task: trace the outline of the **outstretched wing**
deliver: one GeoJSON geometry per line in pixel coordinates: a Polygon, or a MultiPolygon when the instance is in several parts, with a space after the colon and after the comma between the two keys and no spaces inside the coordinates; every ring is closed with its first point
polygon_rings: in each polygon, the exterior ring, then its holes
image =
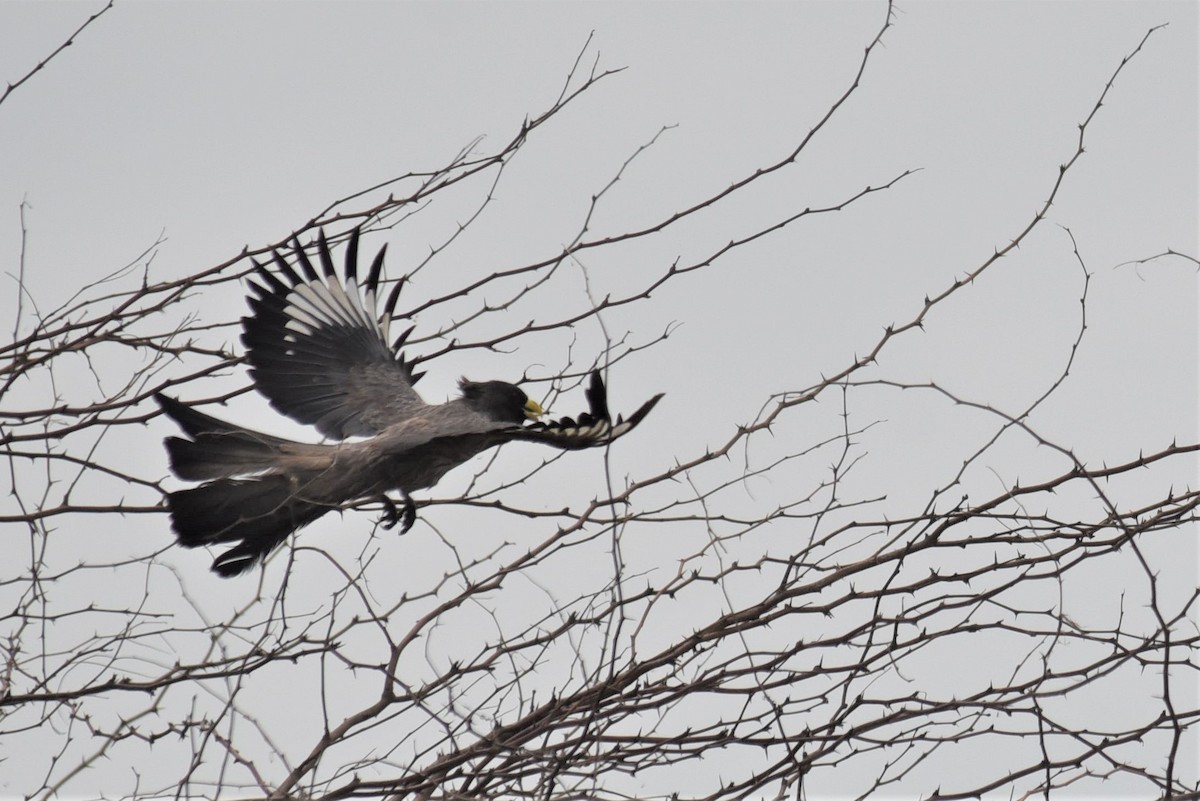
{"type": "Polygon", "coordinates": [[[626,419],[619,415],[613,422],[608,409],[606,388],[600,375],[597,371],[592,373],[589,385],[585,393],[589,404],[589,411],[579,415],[577,419],[565,417],[557,421],[533,423],[511,432],[511,438],[538,442],[566,450],[573,450],[607,445],[635,428],[664,396],[661,392],[647,401],[626,419]]]}
{"type": "Polygon", "coordinates": [[[380,314],[376,315],[376,297],[386,244],[374,259],[360,297],[356,268],[359,231],[355,228],[347,245],[344,282],[338,278],[323,231],[318,236],[317,248],[322,272],[318,273],[298,241],[293,241],[295,269],[276,251],[273,272],[255,261],[259,283],[249,282],[254,294],[247,299],[253,314],[242,319],[244,343],[257,389],[282,413],[302,423],[314,425],[324,436],[341,439],[354,435],[370,436],[417,413],[426,406],[412,386],[421,377],[399,351],[411,328],[389,345],[389,326],[402,283],[396,285],[380,314]]]}

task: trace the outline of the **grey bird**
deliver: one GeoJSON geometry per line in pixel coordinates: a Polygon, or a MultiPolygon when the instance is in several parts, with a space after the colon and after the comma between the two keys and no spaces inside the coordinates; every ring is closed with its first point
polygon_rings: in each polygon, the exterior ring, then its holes
{"type": "Polygon", "coordinates": [[[189,438],[169,437],[164,441],[175,476],[203,485],[169,493],[166,502],[178,543],[186,548],[236,543],[213,561],[212,570],[225,578],[247,572],[283,543],[293,531],[352,501],[375,498],[385,503],[384,526],[410,528],[417,514],[410,493],[432,487],[451,469],[483,451],[514,440],[526,440],[568,450],[607,445],[636,427],[663,396],[655,395],[627,418],[609,416],[605,386],[598,372],[592,372],[586,394],[590,410],[573,419],[533,423],[545,412],[514,383],[460,380],[461,397],[439,405],[425,403],[412,386],[422,377],[400,351],[412,327],[390,342],[389,330],[402,282],[398,282],[378,315],[375,302],[387,245],[374,258],[360,297],[357,267],[359,232],[356,228],[347,241],[344,282],[339,280],[324,232],[319,233],[316,248],[321,270],[317,271],[298,240],[293,240],[295,268],[277,251],[272,254],[277,274],[255,261],[258,283],[249,282],[251,315],[242,319],[242,336],[256,389],[280,412],[339,442],[303,443],[260,433],[215,418],[159,393],[154,397],[189,438]],[[398,491],[401,508],[387,496],[398,491]]]}

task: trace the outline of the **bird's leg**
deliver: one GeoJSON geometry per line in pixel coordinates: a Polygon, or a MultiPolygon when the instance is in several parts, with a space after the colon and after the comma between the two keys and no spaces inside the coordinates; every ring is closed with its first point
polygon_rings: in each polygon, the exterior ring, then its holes
{"type": "Polygon", "coordinates": [[[392,529],[399,523],[401,527],[398,534],[403,535],[414,525],[416,518],[416,505],[408,494],[400,489],[402,507],[398,507],[396,503],[387,495],[379,496],[384,506],[384,511],[380,521],[385,529],[392,529]]]}

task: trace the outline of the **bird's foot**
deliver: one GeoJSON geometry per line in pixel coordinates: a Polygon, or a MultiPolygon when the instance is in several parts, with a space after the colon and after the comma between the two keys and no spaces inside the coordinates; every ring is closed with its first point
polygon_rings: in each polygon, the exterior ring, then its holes
{"type": "Polygon", "coordinates": [[[414,525],[416,518],[416,506],[410,496],[405,493],[401,498],[402,505],[398,506],[391,498],[385,495],[381,496],[381,500],[384,506],[384,511],[380,519],[380,523],[384,528],[389,530],[400,524],[400,529],[398,534],[403,535],[414,525]]]}

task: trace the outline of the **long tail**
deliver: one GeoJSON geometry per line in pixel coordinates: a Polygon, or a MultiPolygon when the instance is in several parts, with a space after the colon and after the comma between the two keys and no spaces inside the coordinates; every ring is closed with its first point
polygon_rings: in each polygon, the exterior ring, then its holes
{"type": "Polygon", "coordinates": [[[287,475],[273,474],[249,479],[217,479],[195,488],[169,493],[168,500],[173,529],[181,546],[191,548],[226,542],[238,542],[236,546],[216,557],[211,569],[224,577],[234,576],[249,570],[285,541],[291,532],[317,519],[332,507],[306,501],[298,495],[292,479],[287,475]]]}
{"type": "Polygon", "coordinates": [[[191,440],[174,437],[165,438],[165,444],[170,458],[172,471],[181,479],[196,481],[264,472],[276,468],[284,447],[298,443],[246,429],[204,414],[160,393],[155,398],[165,413],[179,425],[191,440]]]}
{"type": "Polygon", "coordinates": [[[160,394],[155,396],[164,411],[193,439],[170,437],[165,440],[173,472],[182,479],[208,481],[197,487],[170,493],[166,500],[179,545],[192,548],[227,542],[239,543],[213,560],[212,570],[225,578],[246,572],[286,540],[290,533],[324,515],[333,506],[311,500],[311,486],[323,473],[311,469],[283,470],[286,451],[298,448],[318,448],[251,431],[209,416],[160,394]]]}

